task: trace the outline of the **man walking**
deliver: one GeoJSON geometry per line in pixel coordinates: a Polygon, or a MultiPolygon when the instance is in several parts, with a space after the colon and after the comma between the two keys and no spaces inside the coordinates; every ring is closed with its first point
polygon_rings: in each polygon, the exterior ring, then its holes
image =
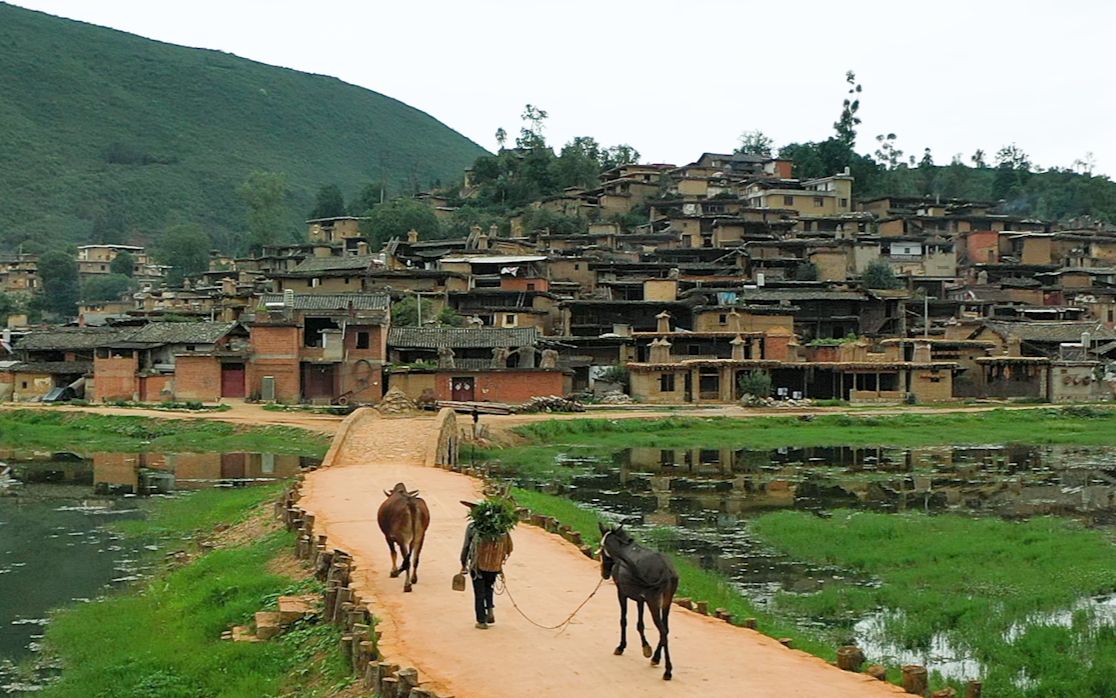
{"type": "Polygon", "coordinates": [[[513,550],[512,539],[507,531],[491,525],[498,516],[489,515],[490,509],[504,505],[490,500],[479,504],[468,502],[461,502],[470,507],[472,520],[467,526],[460,558],[462,574],[468,572],[472,581],[474,594],[475,628],[486,629],[495,622],[494,611],[494,587],[497,577],[502,574],[502,566],[513,550]]]}

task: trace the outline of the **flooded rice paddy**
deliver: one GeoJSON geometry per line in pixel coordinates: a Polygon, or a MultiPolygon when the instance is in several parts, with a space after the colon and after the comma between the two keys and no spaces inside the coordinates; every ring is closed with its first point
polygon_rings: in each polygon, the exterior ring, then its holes
{"type": "MultiPolygon", "coordinates": [[[[1090,447],[989,445],[913,448],[820,447],[771,449],[634,448],[603,452],[598,449],[571,447],[558,457],[558,463],[576,473],[562,484],[518,483],[559,493],[623,521],[659,546],[680,553],[726,576],[759,607],[771,607],[778,592],[809,594],[835,582],[874,585],[874,579],[859,578],[845,569],[803,563],[773,550],[750,532],[748,520],[773,510],[796,509],[826,517],[831,509],[855,509],[879,512],[918,511],[1020,519],[1045,515],[1065,516],[1116,533],[1116,450],[1090,447]]],[[[891,664],[919,663],[952,679],[979,678],[983,667],[943,635],[935,636],[927,650],[910,650],[890,641],[885,627],[896,618],[886,610],[855,620],[853,639],[871,656],[891,664]]],[[[1116,624],[1116,596],[1081,599],[1075,607],[1034,618],[1034,622],[1067,627],[1084,611],[1093,623],[1116,624]]],[[[797,619],[800,625],[826,627],[826,619],[797,619]]]]}
{"type": "Polygon", "coordinates": [[[318,461],[298,456],[251,453],[92,453],[50,452],[0,448],[0,519],[0,694],[32,692],[57,669],[39,654],[45,626],[52,609],[88,601],[144,575],[152,561],[144,544],[126,540],[111,529],[110,522],[143,516],[139,498],[167,496],[198,488],[243,486],[293,476],[302,467],[312,466],[318,461]]]}

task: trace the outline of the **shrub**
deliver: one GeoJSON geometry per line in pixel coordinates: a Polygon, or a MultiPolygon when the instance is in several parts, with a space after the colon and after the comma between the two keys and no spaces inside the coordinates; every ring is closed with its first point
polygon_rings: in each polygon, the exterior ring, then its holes
{"type": "Polygon", "coordinates": [[[630,373],[626,366],[618,364],[609,367],[597,375],[596,380],[620,384],[626,388],[630,385],[630,373]]]}
{"type": "Polygon", "coordinates": [[[756,370],[740,375],[738,379],[738,386],[742,393],[764,398],[770,397],[772,390],[772,380],[768,372],[756,370]]]}

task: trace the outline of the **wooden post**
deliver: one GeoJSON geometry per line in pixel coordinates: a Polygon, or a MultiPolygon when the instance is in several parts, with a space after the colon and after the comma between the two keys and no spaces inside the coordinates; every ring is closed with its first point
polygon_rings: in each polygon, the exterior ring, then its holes
{"type": "MultiPolygon", "coordinates": [[[[341,654],[347,658],[351,658],[353,642],[353,636],[350,634],[346,634],[341,636],[340,644],[341,654]]],[[[351,659],[346,662],[351,672],[352,666],[351,659]]]]}
{"type": "Polygon", "coordinates": [[[966,692],[965,694],[966,698],[981,698],[982,690],[982,681],[973,680],[966,683],[966,692]]]}
{"type": "Polygon", "coordinates": [[[399,683],[397,688],[397,692],[400,697],[407,697],[418,684],[418,673],[416,669],[409,667],[399,671],[397,675],[399,683]]]}
{"type": "Polygon", "coordinates": [[[691,599],[687,597],[676,597],[674,600],[675,604],[679,606],[688,610],[693,610],[693,604],[691,599]]]}
{"type": "Polygon", "coordinates": [[[396,676],[390,676],[381,679],[380,685],[380,689],[378,694],[379,698],[406,698],[405,694],[399,694],[400,682],[396,676]]]}
{"type": "Polygon", "coordinates": [[[957,693],[955,689],[951,687],[946,687],[948,688],[941,689],[932,693],[932,698],[957,698],[957,693]]]}
{"type": "Polygon", "coordinates": [[[746,628],[753,629],[753,630],[757,628],[757,619],[753,618],[745,618],[742,625],[746,628]]]}
{"type": "Polygon", "coordinates": [[[697,601],[694,605],[694,610],[699,613],[703,615],[708,615],[708,601],[697,601]]]}
{"type": "Polygon", "coordinates": [[[778,640],[784,647],[788,648],[793,648],[793,638],[781,638],[778,640]]]}
{"type": "Polygon", "coordinates": [[[887,681],[887,671],[885,667],[879,664],[872,664],[867,668],[866,673],[876,679],[882,681],[887,681]]]}
{"type": "Polygon", "coordinates": [[[920,665],[904,665],[902,668],[902,686],[905,691],[909,693],[921,696],[925,696],[928,686],[928,676],[926,668],[920,665]]]}
{"type": "Polygon", "coordinates": [[[865,659],[863,652],[857,646],[843,646],[838,649],[837,654],[837,663],[838,667],[845,671],[858,672],[865,659]]]}

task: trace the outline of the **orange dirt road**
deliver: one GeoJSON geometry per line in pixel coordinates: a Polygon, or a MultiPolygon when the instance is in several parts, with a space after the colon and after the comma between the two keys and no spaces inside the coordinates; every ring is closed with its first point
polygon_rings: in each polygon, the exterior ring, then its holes
{"type": "MultiPolygon", "coordinates": [[[[388,661],[417,668],[422,681],[443,696],[462,698],[578,698],[747,696],[756,698],[797,696],[858,697],[906,695],[898,688],[859,674],[846,673],[810,655],[787,649],[769,637],[676,607],[672,608],[670,640],[675,678],[666,683],[640,652],[633,604],[629,618],[628,652],[622,657],[611,654],[618,641],[618,607],[612,581],[605,583],[564,632],[540,630],[514,611],[506,595],[496,597],[496,624],[486,631],[473,628],[471,588],[464,593],[451,591],[450,579],[457,570],[467,511],[458,501],[479,497],[480,483],[468,476],[422,466],[428,445],[435,439],[433,417],[379,418],[370,410],[340,434],[333,463],[306,476],[300,506],[316,515],[315,532],[327,534],[330,546],[344,549],[354,556],[357,567],[353,582],[364,600],[369,598],[383,634],[381,649],[388,661]],[[404,594],[402,578],[389,579],[390,557],[374,518],[384,492],[399,481],[420,491],[432,514],[414,593],[404,594]]],[[[513,531],[515,550],[505,569],[507,583],[519,606],[541,625],[557,625],[594,589],[600,578],[598,565],[561,538],[529,525],[513,531]]],[[[658,636],[649,622],[648,638],[654,645],[658,636]]]]}

